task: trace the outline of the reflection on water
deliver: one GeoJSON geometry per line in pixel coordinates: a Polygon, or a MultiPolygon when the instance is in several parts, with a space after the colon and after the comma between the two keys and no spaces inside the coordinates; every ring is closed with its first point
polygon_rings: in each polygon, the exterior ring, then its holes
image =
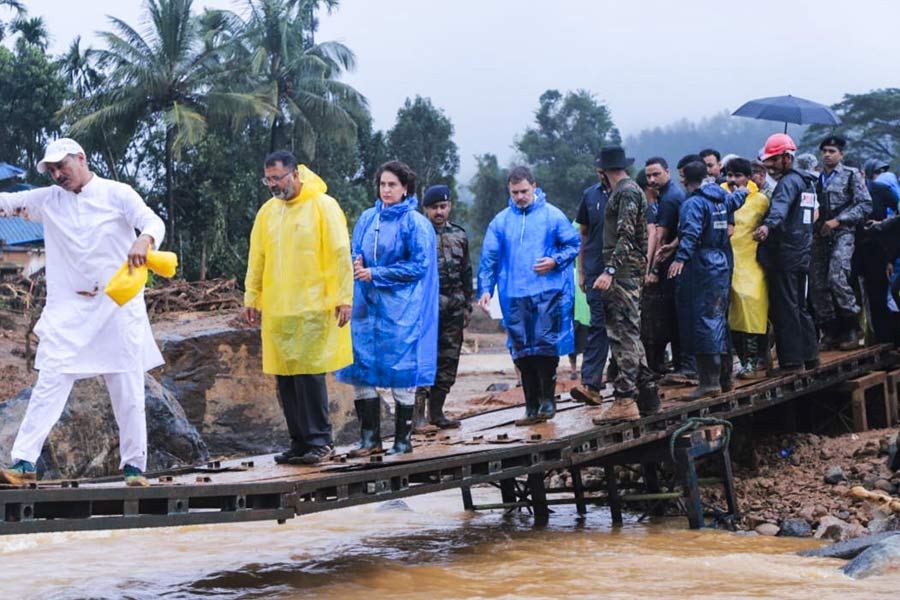
{"type": "Polygon", "coordinates": [[[80,599],[85,598],[347,599],[526,598],[772,598],[859,599],[896,598],[900,577],[882,577],[855,583],[835,570],[843,561],[800,558],[792,552],[815,545],[814,541],[737,535],[723,532],[686,530],[686,519],[612,529],[606,511],[594,510],[582,521],[569,507],[557,507],[549,528],[534,530],[528,517],[504,518],[500,513],[465,514],[457,491],[408,500],[411,510],[383,510],[369,506],[303,517],[281,526],[269,523],[115,532],[0,537],[0,562],[5,576],[0,580],[0,598],[80,599]]]}

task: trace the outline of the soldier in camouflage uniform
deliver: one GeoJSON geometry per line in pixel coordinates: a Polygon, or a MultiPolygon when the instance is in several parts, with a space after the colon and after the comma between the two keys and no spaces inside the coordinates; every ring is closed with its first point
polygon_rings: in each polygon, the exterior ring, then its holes
{"type": "Polygon", "coordinates": [[[473,276],[469,253],[467,234],[463,228],[450,222],[449,217],[452,206],[449,187],[440,184],[426,189],[422,202],[426,215],[434,226],[437,238],[438,270],[440,281],[440,299],[437,365],[436,379],[433,386],[418,388],[416,394],[416,407],[413,426],[420,430],[425,428],[425,406],[428,406],[428,423],[442,429],[459,427],[459,422],[447,418],[442,411],[445,399],[456,379],[464,329],[468,324],[472,309],[473,291],[473,276]]]}
{"type": "Polygon", "coordinates": [[[641,414],[651,414],[659,409],[659,401],[640,338],[640,306],[641,288],[646,270],[647,232],[646,227],[647,201],[639,186],[629,178],[625,169],[634,162],[626,156],[621,146],[609,146],[602,149],[598,165],[607,181],[607,188],[612,190],[605,211],[603,243],[604,272],[593,282],[593,287],[604,291],[607,330],[612,355],[618,369],[614,384],[614,402],[594,420],[595,424],[638,419],[641,414]]]}
{"type": "Polygon", "coordinates": [[[841,162],[846,141],[838,136],[829,136],[820,145],[824,168],[817,179],[816,189],[819,205],[819,217],[815,224],[810,267],[810,295],[817,327],[823,332],[822,348],[848,350],[858,347],[861,335],[858,324],[860,308],[850,281],[851,261],[854,251],[856,226],[864,222],[872,210],[872,201],[866,185],[865,176],[855,168],[845,166],[841,162]]]}

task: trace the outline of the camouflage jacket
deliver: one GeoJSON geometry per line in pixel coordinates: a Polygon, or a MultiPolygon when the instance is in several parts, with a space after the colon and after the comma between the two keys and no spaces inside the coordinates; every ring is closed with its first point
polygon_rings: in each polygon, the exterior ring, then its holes
{"type": "Polygon", "coordinates": [[[824,171],[820,174],[816,184],[816,188],[819,204],[819,222],[823,223],[828,220],[835,218],[839,221],[842,228],[853,229],[856,225],[864,222],[872,210],[872,200],[866,185],[865,176],[857,169],[838,164],[832,173],[831,178],[826,178],[824,171]]]}
{"type": "Polygon", "coordinates": [[[626,178],[619,182],[612,191],[606,206],[603,237],[603,256],[605,265],[616,270],[614,278],[643,278],[646,267],[647,237],[646,229],[647,201],[641,189],[633,180],[626,178]]]}
{"type": "Polygon", "coordinates": [[[445,227],[435,228],[437,239],[438,269],[440,281],[440,311],[471,311],[474,294],[473,287],[473,273],[470,260],[468,238],[465,230],[461,227],[449,222],[445,227]]]}

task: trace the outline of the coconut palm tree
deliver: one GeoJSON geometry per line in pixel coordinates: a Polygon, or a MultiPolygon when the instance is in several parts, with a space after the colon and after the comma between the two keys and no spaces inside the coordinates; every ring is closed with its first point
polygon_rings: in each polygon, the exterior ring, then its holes
{"type": "Polygon", "coordinates": [[[356,137],[355,115],[368,112],[366,99],[354,88],[336,79],[343,73],[355,68],[355,56],[347,46],[337,42],[315,43],[314,34],[317,27],[315,12],[321,6],[332,10],[337,4],[337,0],[246,0],[247,18],[232,18],[240,27],[238,38],[248,58],[253,76],[276,91],[278,112],[270,123],[270,151],[287,144],[300,151],[310,160],[314,158],[317,134],[327,131],[336,139],[352,143],[356,137]]]}
{"type": "MultiPolygon", "coordinates": [[[[256,92],[231,92],[228,72],[222,68],[218,48],[204,44],[197,18],[192,15],[193,0],[145,0],[146,24],[144,32],[139,32],[121,19],[112,18],[113,31],[100,34],[107,47],[92,52],[99,67],[110,74],[103,91],[87,100],[94,110],[71,125],[73,135],[109,124],[120,132],[128,130],[133,134],[141,122],[164,130],[164,161],[167,229],[170,236],[174,236],[176,213],[174,194],[175,162],[184,148],[200,141],[206,135],[208,119],[217,118],[237,125],[250,119],[276,114],[275,98],[256,92]]],[[[77,111],[85,107],[76,101],[70,109],[77,111]]]]}

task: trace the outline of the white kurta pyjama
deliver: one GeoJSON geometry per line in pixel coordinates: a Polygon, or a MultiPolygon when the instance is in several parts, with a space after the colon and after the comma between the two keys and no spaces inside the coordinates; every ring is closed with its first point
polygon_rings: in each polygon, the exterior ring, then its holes
{"type": "Polygon", "coordinates": [[[46,253],[47,297],[45,307],[34,329],[39,338],[35,363],[40,374],[12,452],[13,460],[36,461],[46,438],[64,408],[72,383],[77,379],[105,374],[120,432],[121,463],[146,469],[146,424],[144,410],[143,373],[164,363],[152,335],[142,293],[120,308],[103,291],[108,281],[127,259],[128,251],[137,237],[135,230],[152,236],[158,248],[165,233],[164,223],[130,186],[93,176],[78,195],[55,186],[13,193],[0,193],[0,216],[20,216],[43,224],[46,253]]]}

